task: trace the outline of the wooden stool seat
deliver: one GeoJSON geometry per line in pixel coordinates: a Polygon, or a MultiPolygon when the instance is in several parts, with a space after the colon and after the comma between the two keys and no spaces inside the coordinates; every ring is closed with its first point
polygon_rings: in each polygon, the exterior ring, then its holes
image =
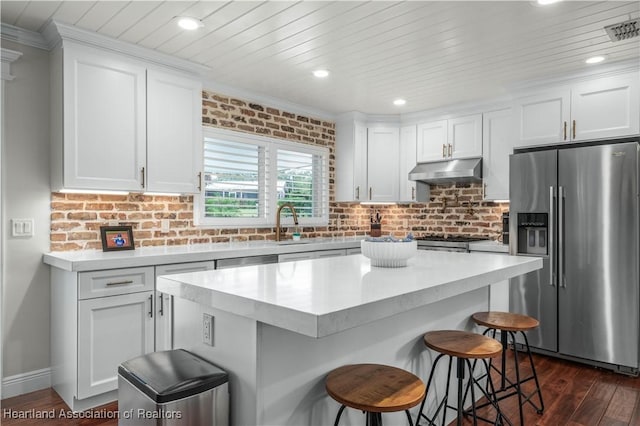
{"type": "Polygon", "coordinates": [[[345,406],[373,413],[393,412],[406,410],[419,404],[425,396],[425,386],[420,378],[402,369],[390,366],[375,364],[355,364],[340,367],[335,369],[328,374],[325,383],[328,394],[335,400],[345,406]]]}
{"type": "Polygon", "coordinates": [[[495,312],[478,312],[472,315],[472,319],[476,324],[499,330],[512,331],[516,332],[521,331],[525,331],[537,328],[540,325],[538,320],[529,316],[515,313],[503,312],[495,312]]]}
{"type": "Polygon", "coordinates": [[[481,335],[464,331],[456,330],[439,330],[425,333],[423,338],[426,346],[435,351],[458,358],[469,359],[481,359],[490,358],[499,355],[503,349],[502,345],[494,339],[481,335]]]}

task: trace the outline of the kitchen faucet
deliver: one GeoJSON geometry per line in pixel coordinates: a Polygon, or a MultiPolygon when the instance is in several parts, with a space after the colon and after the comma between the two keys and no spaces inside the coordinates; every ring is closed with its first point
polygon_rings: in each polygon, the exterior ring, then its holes
{"type": "Polygon", "coordinates": [[[284,203],[278,207],[276,218],[276,241],[281,241],[281,225],[280,227],[281,219],[281,214],[283,207],[287,207],[291,210],[295,226],[298,225],[298,220],[296,211],[294,205],[291,203],[284,203]]]}

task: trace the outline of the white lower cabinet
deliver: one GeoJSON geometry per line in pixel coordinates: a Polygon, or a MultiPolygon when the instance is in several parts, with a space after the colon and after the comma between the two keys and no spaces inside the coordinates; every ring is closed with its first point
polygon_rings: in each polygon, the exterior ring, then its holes
{"type": "Polygon", "coordinates": [[[154,351],[154,324],[153,291],[83,300],[78,302],[78,399],[82,399],[117,389],[117,367],[124,361],[154,351]]]}
{"type": "MultiPolygon", "coordinates": [[[[155,294],[155,303],[154,307],[155,317],[155,351],[169,350],[173,349],[173,300],[170,295],[156,291],[155,294]]],[[[200,262],[194,262],[164,265],[159,265],[155,267],[155,277],[163,275],[204,271],[215,269],[215,261],[204,261],[200,262]]]]}
{"type": "Polygon", "coordinates": [[[124,361],[158,350],[168,350],[173,348],[173,302],[171,296],[155,291],[155,278],[159,275],[200,271],[214,269],[215,261],[176,264],[78,272],[51,268],[51,354],[52,386],[72,410],[81,411],[115,400],[117,388],[117,367],[124,361]]]}

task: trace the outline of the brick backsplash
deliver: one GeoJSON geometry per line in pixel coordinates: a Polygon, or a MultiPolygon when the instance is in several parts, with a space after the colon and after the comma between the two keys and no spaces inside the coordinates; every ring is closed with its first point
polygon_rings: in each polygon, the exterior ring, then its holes
{"type": "MultiPolygon", "coordinates": [[[[335,202],[334,154],[335,150],[335,123],[301,115],[203,90],[203,125],[230,129],[329,147],[330,153],[330,218],[328,226],[303,228],[302,237],[337,237],[366,235],[369,230],[371,215],[380,212],[382,219],[382,233],[403,236],[412,231],[415,235],[436,234],[456,234],[482,236],[497,240],[501,230],[501,214],[508,209],[508,203],[482,202],[482,184],[453,184],[445,186],[431,186],[431,202],[378,206],[369,206],[353,203],[335,202]]],[[[193,220],[193,196],[175,196],[138,194],[116,195],[64,193],[51,193],[51,251],[101,249],[100,226],[116,223],[133,227],[136,247],[174,245],[275,239],[275,228],[211,228],[195,227],[193,220]],[[161,219],[169,219],[170,231],[163,234],[161,227],[161,219]]]]}

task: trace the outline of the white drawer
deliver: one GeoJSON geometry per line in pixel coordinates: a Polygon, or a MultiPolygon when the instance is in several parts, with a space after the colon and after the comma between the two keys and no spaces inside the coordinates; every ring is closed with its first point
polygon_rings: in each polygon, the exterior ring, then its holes
{"type": "Polygon", "coordinates": [[[177,264],[159,265],[155,267],[156,272],[156,276],[184,273],[211,270],[215,270],[215,261],[211,261],[193,262],[181,263],[177,264]]]}
{"type": "Polygon", "coordinates": [[[129,268],[85,272],[78,273],[78,297],[80,300],[85,299],[154,290],[154,266],[145,267],[129,268]]]}

